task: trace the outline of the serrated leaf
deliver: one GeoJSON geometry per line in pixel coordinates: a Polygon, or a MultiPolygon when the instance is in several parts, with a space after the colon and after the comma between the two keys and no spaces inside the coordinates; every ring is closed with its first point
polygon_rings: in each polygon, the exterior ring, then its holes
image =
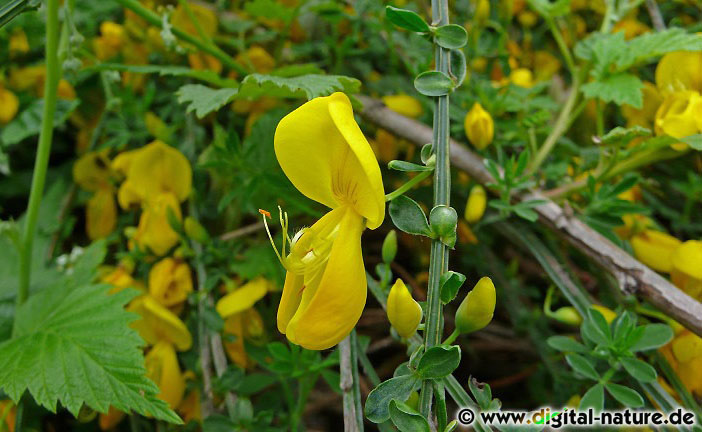
{"type": "Polygon", "coordinates": [[[392,6],[386,6],[386,16],[388,20],[397,26],[414,32],[423,33],[429,32],[430,29],[428,25],[421,16],[414,12],[409,10],[397,8],[392,6]]]}
{"type": "Polygon", "coordinates": [[[593,408],[597,412],[601,411],[604,406],[604,388],[602,384],[595,384],[584,394],[579,405],[579,409],[583,411],[589,408],[593,408]]]}
{"type": "Polygon", "coordinates": [[[634,358],[623,358],[620,360],[625,370],[633,377],[639,381],[644,382],[651,382],[656,380],[657,376],[656,370],[650,365],[638,359],[634,358]]]}
{"type": "Polygon", "coordinates": [[[435,31],[434,35],[436,43],[443,48],[455,50],[459,49],[466,45],[467,41],[467,32],[464,27],[454,24],[450,24],[448,25],[440,26],[435,31]]]}
{"type": "Polygon", "coordinates": [[[389,210],[390,217],[397,228],[404,232],[415,235],[420,235],[431,236],[431,231],[426,216],[420,206],[413,200],[406,196],[402,195],[390,201],[389,210]]]}
{"type": "Polygon", "coordinates": [[[450,77],[444,73],[439,71],[426,71],[417,76],[414,81],[414,85],[418,92],[424,95],[435,97],[446,95],[453,89],[454,84],[450,77]]]}
{"type": "Polygon", "coordinates": [[[553,336],[547,339],[547,344],[551,347],[559,351],[569,352],[584,353],[588,351],[586,347],[572,338],[565,336],[553,336]]]}
{"type": "Polygon", "coordinates": [[[689,33],[683,29],[677,28],[672,28],[658,32],[649,32],[630,40],[627,45],[627,55],[620,58],[617,63],[618,70],[624,70],[635,64],[641,64],[673,51],[698,51],[702,50],[702,35],[693,33],[689,33]]]}
{"type": "Polygon", "coordinates": [[[423,379],[439,379],[449,375],[460,365],[461,354],[459,346],[435,346],[430,348],[424,353],[419,361],[417,368],[417,372],[423,379]]]}
{"type": "Polygon", "coordinates": [[[582,375],[588,378],[595,380],[599,380],[599,375],[589,360],[583,356],[576,354],[567,354],[566,359],[567,363],[577,372],[582,375]]]}
{"type": "Polygon", "coordinates": [[[389,407],[389,411],[392,422],[400,432],[429,432],[430,430],[428,422],[421,414],[401,401],[395,400],[391,400],[389,407]]]}
{"type": "Polygon", "coordinates": [[[31,297],[17,312],[15,334],[12,339],[0,344],[0,382],[4,390],[16,403],[27,388],[37,403],[55,413],[58,401],[76,417],[84,403],[94,410],[106,413],[110,405],[124,412],[133,411],[175,423],[182,423],[176,414],[170,410],[165,402],[157,398],[159,388],[147,378],[141,348],[143,341],[129,325],[136,317],[122,307],[134,296],[134,291],[128,289],[112,295],[106,294],[110,287],[106,285],[86,285],[79,287],[51,287],[31,297]]]}
{"type": "Polygon", "coordinates": [[[600,144],[603,146],[619,147],[627,144],[636,138],[647,136],[647,137],[652,135],[652,130],[639,126],[635,126],[631,128],[624,128],[618,126],[611,130],[601,138],[600,144]]]}
{"type": "Polygon", "coordinates": [[[664,324],[656,323],[654,324],[650,324],[640,327],[643,329],[638,336],[637,340],[631,342],[632,344],[629,348],[631,352],[643,351],[658,348],[668,343],[673,337],[673,332],[670,326],[664,324]]]}
{"type": "Polygon", "coordinates": [[[361,84],[357,79],[339,75],[330,75],[310,74],[290,77],[256,74],[249,74],[242,82],[239,88],[238,99],[257,99],[263,96],[282,98],[304,98],[311,99],[322,96],[327,96],[337,91],[349,94],[358,92],[361,84]]]}
{"type": "MultiPolygon", "coordinates": [[[[33,102],[12,121],[2,128],[2,133],[0,133],[0,143],[5,146],[10,146],[16,144],[25,139],[39,134],[41,127],[41,122],[43,117],[44,99],[38,99],[33,102]]],[[[81,101],[75,100],[70,101],[64,100],[58,100],[56,106],[54,117],[54,130],[64,124],[71,114],[79,105],[81,101]]]]}
{"type": "Polygon", "coordinates": [[[644,406],[644,401],[640,394],[634,390],[625,386],[613,383],[606,383],[605,387],[610,394],[618,401],[624,405],[628,407],[632,407],[636,408],[644,406]]]}
{"type": "Polygon", "coordinates": [[[634,75],[622,72],[607,77],[599,81],[590,82],[582,86],[582,92],[586,97],[591,99],[595,98],[607,102],[613,102],[619,105],[626,104],[630,105],[635,108],[640,109],[643,105],[643,93],[642,95],[643,84],[639,78],[634,75]]]}
{"type": "Polygon", "coordinates": [[[186,111],[187,113],[194,111],[198,118],[202,118],[210,113],[219,109],[233,99],[237,92],[237,88],[229,88],[215,89],[199,84],[187,84],[180,87],[176,93],[178,102],[182,104],[188,103],[186,111]]]}
{"type": "Polygon", "coordinates": [[[413,375],[400,375],[383,382],[370,392],[365,403],[364,412],[367,418],[374,423],[381,423],[387,421],[390,417],[389,407],[390,403],[393,399],[402,400],[406,400],[419,381],[417,377],[413,375]]]}

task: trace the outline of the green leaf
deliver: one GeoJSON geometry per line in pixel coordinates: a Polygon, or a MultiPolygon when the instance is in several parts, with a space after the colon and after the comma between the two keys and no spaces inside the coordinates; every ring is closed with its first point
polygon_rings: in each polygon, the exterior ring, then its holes
{"type": "Polygon", "coordinates": [[[290,22],[295,15],[295,11],[291,8],[286,7],[281,3],[274,0],[254,0],[248,1],[244,4],[244,10],[253,17],[269,19],[274,20],[278,19],[284,22],[290,22]]]}
{"type": "Polygon", "coordinates": [[[572,338],[570,337],[556,335],[558,336],[553,336],[547,339],[547,344],[551,347],[559,351],[570,352],[584,353],[588,351],[586,347],[572,338]]]}
{"type": "Polygon", "coordinates": [[[439,71],[425,71],[417,76],[414,81],[414,85],[418,92],[427,96],[437,97],[447,95],[453,89],[454,84],[450,77],[444,73],[439,71]]]}
{"type": "Polygon", "coordinates": [[[423,18],[413,11],[402,9],[391,6],[386,6],[386,18],[396,26],[415,32],[422,33],[430,32],[430,28],[423,18]]]}
{"type": "MultiPolygon", "coordinates": [[[[44,103],[43,99],[38,99],[33,102],[12,121],[2,128],[0,135],[0,142],[6,147],[16,144],[25,139],[39,134],[41,127],[41,122],[43,115],[44,103]]],[[[54,129],[63,125],[80,103],[78,100],[69,101],[65,100],[58,100],[54,116],[54,129]]]]}
{"type": "Polygon", "coordinates": [[[292,361],[291,353],[287,346],[280,342],[272,342],[267,345],[268,350],[272,357],[277,360],[284,361],[292,361]]]}
{"type": "Polygon", "coordinates": [[[625,386],[613,383],[606,383],[605,387],[610,394],[618,401],[624,405],[628,407],[632,407],[636,408],[644,406],[644,401],[640,394],[634,390],[625,386]]]}
{"type": "Polygon", "coordinates": [[[390,419],[400,432],[430,432],[428,421],[418,412],[401,401],[395,400],[391,400],[389,407],[390,419]]]}
{"type": "Polygon", "coordinates": [[[389,209],[389,213],[392,220],[396,227],[404,232],[415,235],[431,236],[431,231],[425,215],[418,203],[406,196],[402,195],[390,201],[389,209]]]}
{"type": "Polygon", "coordinates": [[[264,96],[279,98],[304,98],[311,99],[322,96],[327,96],[337,91],[349,94],[358,92],[361,84],[359,80],[347,76],[311,74],[290,77],[256,74],[250,74],[241,82],[237,99],[257,99],[264,96]]]}
{"type": "Polygon", "coordinates": [[[620,360],[625,370],[633,377],[639,381],[644,382],[651,382],[656,380],[657,376],[656,370],[650,365],[638,359],[634,358],[622,358],[620,360]]]}
{"type": "Polygon", "coordinates": [[[141,347],[144,343],[139,336],[128,324],[136,317],[122,307],[136,294],[133,290],[125,290],[112,295],[106,294],[110,287],[105,285],[86,285],[79,287],[60,286],[49,288],[33,296],[18,310],[14,337],[0,345],[0,382],[4,391],[17,403],[27,388],[37,403],[55,413],[58,401],[76,417],[84,403],[94,410],[105,413],[111,405],[125,413],[133,410],[143,415],[149,415],[175,423],[182,423],[177,415],[168,408],[167,404],[156,396],[161,390],[147,378],[141,347]]]}
{"type": "Polygon", "coordinates": [[[672,28],[663,31],[646,33],[629,41],[627,45],[626,55],[620,57],[617,63],[618,70],[624,70],[635,64],[641,64],[652,60],[667,53],[675,51],[698,51],[702,50],[702,35],[688,32],[680,28],[672,28]]]}
{"type": "Polygon", "coordinates": [[[451,75],[455,78],[456,82],[456,87],[461,86],[465,79],[467,75],[467,70],[466,59],[464,53],[460,50],[450,50],[450,71],[451,75]]]}
{"type": "Polygon", "coordinates": [[[490,386],[486,383],[479,383],[476,379],[471,377],[469,380],[469,388],[480,408],[487,411],[489,407],[492,402],[492,395],[490,386]]]}
{"type": "Polygon", "coordinates": [[[435,30],[434,37],[437,44],[444,48],[455,50],[459,49],[466,45],[467,41],[467,32],[464,27],[454,24],[450,24],[448,25],[440,26],[435,30]]]}
{"type": "Polygon", "coordinates": [[[197,117],[202,118],[212,112],[218,110],[233,99],[237,92],[237,88],[231,88],[213,89],[200,84],[187,84],[180,87],[176,93],[178,102],[182,104],[188,103],[187,112],[195,111],[197,117]]]}
{"type": "Polygon", "coordinates": [[[393,160],[388,163],[388,168],[390,169],[407,172],[431,171],[435,168],[430,166],[415,164],[410,162],[399,160],[393,160]]]}
{"type": "Polygon", "coordinates": [[[632,341],[629,347],[630,351],[635,352],[640,351],[644,351],[658,348],[668,343],[673,337],[673,331],[669,325],[658,323],[642,326],[643,330],[640,335],[636,340],[632,341]]]}
{"type": "Polygon", "coordinates": [[[592,99],[596,98],[606,102],[613,102],[619,105],[626,104],[630,105],[635,108],[640,109],[643,105],[643,93],[642,95],[643,84],[639,78],[632,74],[621,72],[605,78],[600,81],[596,81],[590,82],[582,86],[582,91],[586,98],[592,99]]]}
{"type": "Polygon", "coordinates": [[[456,346],[434,346],[426,351],[421,358],[417,367],[417,374],[424,379],[439,379],[448,376],[458,367],[461,357],[460,347],[456,346]]]}
{"type": "Polygon", "coordinates": [[[585,357],[578,354],[567,354],[566,359],[567,363],[577,372],[581,375],[594,380],[599,380],[599,375],[589,360],[585,357]]]}
{"type": "Polygon", "coordinates": [[[582,398],[579,406],[579,410],[583,411],[589,408],[593,408],[597,412],[601,411],[604,407],[604,389],[603,385],[598,383],[593,386],[584,394],[582,398]]]}
{"type": "Polygon", "coordinates": [[[96,279],[98,266],[103,263],[107,252],[105,240],[97,240],[83,250],[83,252],[77,259],[71,269],[71,273],[66,276],[64,283],[74,287],[88,284],[92,282],[96,279]]]}
{"type": "Polygon", "coordinates": [[[570,10],[570,0],[556,0],[554,3],[549,0],[527,0],[528,5],[540,15],[545,18],[552,19],[567,14],[570,10]]]}
{"type": "Polygon", "coordinates": [[[460,273],[452,271],[448,271],[441,275],[440,284],[441,299],[444,304],[450,303],[456,296],[458,291],[465,281],[466,280],[466,276],[460,273]]]}
{"type": "Polygon", "coordinates": [[[609,327],[606,321],[600,312],[591,308],[587,310],[588,318],[583,323],[581,327],[581,332],[582,336],[597,344],[605,345],[611,343],[611,336],[609,327]]]}
{"type": "Polygon", "coordinates": [[[383,382],[370,392],[366,400],[364,411],[367,418],[374,423],[381,423],[390,419],[389,405],[393,399],[400,400],[407,400],[410,394],[418,383],[419,379],[414,375],[401,375],[383,382]]]}
{"type": "Polygon", "coordinates": [[[625,146],[630,143],[633,139],[646,136],[647,137],[652,135],[652,130],[639,126],[635,126],[631,128],[625,128],[618,126],[611,130],[601,138],[600,144],[603,146],[614,147],[620,147],[625,146]]]}

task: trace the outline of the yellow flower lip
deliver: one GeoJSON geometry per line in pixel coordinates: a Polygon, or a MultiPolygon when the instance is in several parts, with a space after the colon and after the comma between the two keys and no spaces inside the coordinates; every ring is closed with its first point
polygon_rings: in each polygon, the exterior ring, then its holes
{"type": "Polygon", "coordinates": [[[192,337],[189,331],[185,325],[176,315],[149,296],[145,295],[137,298],[130,303],[126,310],[140,314],[141,318],[130,325],[137,330],[147,343],[152,345],[162,341],[166,341],[173,344],[179,351],[186,351],[190,349],[192,345],[192,337]]]}
{"type": "Polygon", "coordinates": [[[271,283],[261,276],[250,281],[241,287],[231,292],[220,299],[216,305],[216,309],[220,316],[225,319],[233,315],[244,311],[250,308],[270,290],[271,283]]]}
{"type": "Polygon", "coordinates": [[[672,266],[671,255],[676,248],[681,244],[679,240],[665,233],[649,229],[647,229],[642,232],[633,236],[630,241],[635,256],[642,262],[653,269],[662,272],[670,272],[672,266]]]}
{"type": "Polygon", "coordinates": [[[178,305],[186,300],[187,296],[193,289],[192,279],[190,269],[187,263],[169,257],[163,259],[154,265],[149,273],[149,293],[154,299],[164,306],[169,307],[178,305]]]}
{"type": "Polygon", "coordinates": [[[283,118],[277,126],[274,139],[274,149],[281,168],[296,188],[307,197],[333,209],[345,205],[367,219],[367,227],[374,230],[383,222],[385,209],[384,190],[378,163],[368,142],[355,121],[350,101],[345,94],[338,92],[326,97],[316,98],[304,104],[283,118]]]}
{"type": "Polygon", "coordinates": [[[173,345],[168,342],[162,341],[158,341],[145,356],[145,360],[148,377],[157,384],[160,390],[158,397],[166,402],[173,409],[177,408],[180,404],[183,398],[185,391],[185,380],[181,371],[173,345]]]}

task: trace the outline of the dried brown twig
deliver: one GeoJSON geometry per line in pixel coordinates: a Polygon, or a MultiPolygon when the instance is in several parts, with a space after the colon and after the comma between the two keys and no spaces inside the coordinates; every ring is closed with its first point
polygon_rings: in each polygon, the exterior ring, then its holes
{"type": "MultiPolygon", "coordinates": [[[[580,250],[608,271],[616,278],[623,293],[640,296],[698,335],[702,336],[702,304],[698,302],[674,286],[669,281],[637,260],[581,221],[576,216],[545,197],[540,190],[536,189],[528,193],[514,196],[515,201],[521,201],[538,199],[547,201],[534,209],[539,215],[539,222],[580,250]]],[[[419,146],[432,141],[432,129],[424,124],[396,113],[386,108],[382,102],[366,96],[360,95],[356,97],[365,105],[360,114],[369,121],[386,130],[419,146]]],[[[488,184],[495,181],[484,166],[483,159],[455,140],[451,140],[451,161],[453,166],[467,173],[481,184],[488,184]]]]}

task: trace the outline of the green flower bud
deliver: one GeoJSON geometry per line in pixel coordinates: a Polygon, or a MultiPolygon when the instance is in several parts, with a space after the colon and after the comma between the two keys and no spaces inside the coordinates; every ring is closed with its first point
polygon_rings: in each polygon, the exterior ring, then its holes
{"type": "Polygon", "coordinates": [[[465,298],[459,306],[456,312],[455,319],[455,324],[456,328],[461,334],[465,334],[477,331],[485,327],[492,319],[494,312],[496,300],[496,294],[494,285],[489,277],[483,277],[478,282],[473,289],[465,298]]]}
{"type": "Polygon", "coordinates": [[[568,306],[557,309],[553,314],[552,312],[551,318],[563,323],[574,326],[579,326],[582,322],[582,318],[575,308],[568,306]]]}
{"type": "Polygon", "coordinates": [[[455,235],[457,223],[457,212],[451,207],[443,205],[440,205],[433,208],[430,213],[430,225],[433,232],[440,237],[455,235]]]}
{"type": "Polygon", "coordinates": [[[391,230],[387,235],[384,240],[382,247],[382,258],[384,263],[388,264],[392,262],[395,258],[397,251],[397,235],[395,230],[391,230]]]}
{"type": "Polygon", "coordinates": [[[207,243],[210,239],[209,235],[207,231],[195,218],[189,216],[185,218],[184,225],[184,229],[187,236],[200,243],[207,243]]]}

